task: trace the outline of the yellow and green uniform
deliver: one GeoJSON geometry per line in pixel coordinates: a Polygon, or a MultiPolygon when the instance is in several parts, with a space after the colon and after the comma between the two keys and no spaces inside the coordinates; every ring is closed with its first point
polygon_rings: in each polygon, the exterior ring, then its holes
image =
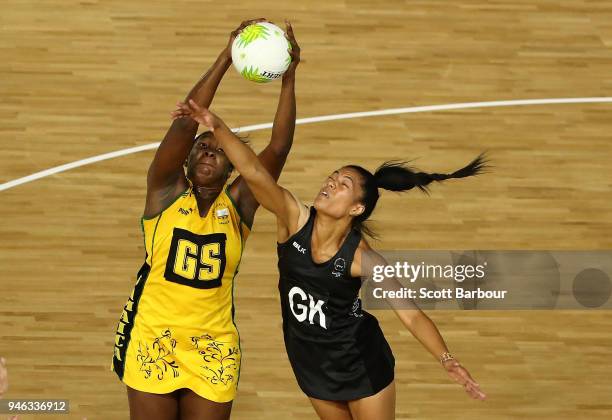
{"type": "Polygon", "coordinates": [[[126,385],[137,390],[160,394],[187,387],[204,398],[218,402],[232,401],[235,395],[239,377],[241,355],[238,331],[234,322],[233,289],[245,242],[250,230],[242,220],[226,186],[216,199],[205,217],[200,217],[194,192],[191,186],[167,208],[154,218],[142,218],[146,255],[145,262],[138,274],[134,289],[125,306],[118,324],[111,368],[126,385]]]}

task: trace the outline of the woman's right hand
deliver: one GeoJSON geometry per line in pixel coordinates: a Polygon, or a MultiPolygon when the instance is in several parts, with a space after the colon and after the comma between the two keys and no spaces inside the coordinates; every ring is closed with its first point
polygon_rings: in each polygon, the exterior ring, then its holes
{"type": "Polygon", "coordinates": [[[245,20],[233,31],[230,33],[230,37],[227,45],[222,53],[231,63],[232,59],[231,52],[233,43],[237,35],[246,27],[252,24],[259,22],[268,21],[264,18],[259,18],[257,19],[245,20]]]}

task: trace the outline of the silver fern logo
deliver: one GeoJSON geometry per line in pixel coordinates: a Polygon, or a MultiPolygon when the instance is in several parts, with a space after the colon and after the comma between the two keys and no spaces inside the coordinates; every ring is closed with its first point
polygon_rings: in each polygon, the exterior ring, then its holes
{"type": "Polygon", "coordinates": [[[332,274],[336,277],[340,277],[344,272],[346,268],[346,261],[342,258],[337,258],[334,262],[334,271],[333,269],[332,274]]]}

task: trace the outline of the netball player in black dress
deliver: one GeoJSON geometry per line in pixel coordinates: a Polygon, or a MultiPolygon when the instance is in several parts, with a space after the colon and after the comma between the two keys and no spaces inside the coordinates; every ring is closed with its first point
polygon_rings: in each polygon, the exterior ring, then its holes
{"type": "MultiPolygon", "coordinates": [[[[375,317],[360,309],[358,294],[361,285],[362,265],[386,264],[383,258],[373,250],[362,236],[363,223],[373,211],[379,197],[379,188],[396,191],[403,191],[416,187],[426,191],[426,185],[433,181],[470,176],[480,173],[485,163],[481,155],[465,167],[449,175],[414,172],[406,166],[396,163],[385,163],[373,174],[359,166],[349,165],[338,169],[327,178],[310,208],[301,203],[293,194],[278,185],[261,164],[252,150],[243,144],[216,115],[194,103],[180,105],[183,117],[190,117],[211,129],[226,152],[227,156],[246,181],[258,201],[277,216],[277,231],[283,330],[287,353],[299,385],[310,399],[318,415],[323,419],[393,419],[395,410],[394,357],[375,317]]],[[[442,337],[433,322],[415,305],[406,309],[392,303],[394,310],[407,328],[442,365],[452,379],[464,386],[467,393],[475,399],[484,399],[485,395],[463,366],[450,355],[442,337]]]]}

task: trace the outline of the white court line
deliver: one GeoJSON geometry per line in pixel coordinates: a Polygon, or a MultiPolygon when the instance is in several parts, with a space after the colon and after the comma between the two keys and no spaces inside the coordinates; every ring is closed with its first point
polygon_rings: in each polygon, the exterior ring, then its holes
{"type": "MultiPolygon", "coordinates": [[[[562,104],[589,103],[612,103],[612,97],[593,97],[589,98],[572,98],[516,100],[449,104],[411,107],[387,109],[383,110],[329,115],[297,119],[295,124],[305,124],[329,121],[399,114],[474,108],[497,107],[527,105],[562,104]]],[[[0,185],[0,192],[17,186],[72,169],[90,164],[147,150],[156,149],[161,143],[157,142],[115,151],[91,157],[40,171],[24,177],[9,181],[0,185]]],[[[272,128],[272,123],[265,123],[237,128],[232,131],[247,132],[272,128]]]]}

